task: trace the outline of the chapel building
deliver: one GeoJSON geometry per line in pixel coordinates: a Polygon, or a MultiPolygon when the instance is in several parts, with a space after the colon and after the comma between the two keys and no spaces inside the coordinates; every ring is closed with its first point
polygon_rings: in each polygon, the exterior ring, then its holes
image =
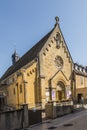
{"type": "Polygon", "coordinates": [[[1,78],[0,81],[0,91],[3,91],[5,95],[4,97],[5,103],[6,104],[15,108],[18,108],[20,105],[25,104],[29,104],[29,108],[35,107],[37,105],[41,103],[43,109],[44,107],[45,109],[45,105],[48,101],[61,102],[71,100],[75,101],[80,102],[83,96],[86,101],[87,97],[87,71],[86,67],[81,66],[76,63],[74,63],[62,33],[59,24],[59,19],[60,18],[56,17],[56,22],[52,30],[49,32],[37,43],[27,52],[21,57],[19,57],[15,50],[14,54],[12,56],[12,64],[1,78]]]}

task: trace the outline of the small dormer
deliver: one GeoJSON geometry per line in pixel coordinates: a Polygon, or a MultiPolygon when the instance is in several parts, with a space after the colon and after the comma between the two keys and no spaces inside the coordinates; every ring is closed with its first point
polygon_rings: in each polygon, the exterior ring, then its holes
{"type": "Polygon", "coordinates": [[[18,54],[15,52],[17,51],[15,51],[12,56],[12,64],[14,65],[20,58],[18,54]]]}
{"type": "Polygon", "coordinates": [[[75,63],[74,66],[75,70],[77,70],[78,72],[79,67],[77,63],[75,63]]]}

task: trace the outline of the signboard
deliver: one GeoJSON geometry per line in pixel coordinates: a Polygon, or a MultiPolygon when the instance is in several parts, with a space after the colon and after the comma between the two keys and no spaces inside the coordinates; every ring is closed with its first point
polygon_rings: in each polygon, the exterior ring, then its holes
{"type": "Polygon", "coordinates": [[[55,89],[52,89],[52,100],[56,100],[56,94],[55,89]]]}
{"type": "Polygon", "coordinates": [[[68,86],[66,88],[66,95],[67,99],[71,98],[71,88],[72,87],[68,86]]]}

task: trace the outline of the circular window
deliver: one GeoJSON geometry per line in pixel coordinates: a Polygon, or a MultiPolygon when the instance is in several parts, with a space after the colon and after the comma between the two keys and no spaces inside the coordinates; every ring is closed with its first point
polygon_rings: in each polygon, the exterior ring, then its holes
{"type": "Polygon", "coordinates": [[[60,56],[56,56],[55,59],[55,65],[59,68],[57,69],[61,69],[63,66],[63,60],[60,56]]]}

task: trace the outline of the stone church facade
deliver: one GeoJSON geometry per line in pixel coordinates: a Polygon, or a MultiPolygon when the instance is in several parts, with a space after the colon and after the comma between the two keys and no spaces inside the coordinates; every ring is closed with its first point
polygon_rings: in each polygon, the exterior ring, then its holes
{"type": "Polygon", "coordinates": [[[34,107],[40,103],[41,103],[43,108],[44,108],[46,103],[49,101],[54,101],[59,102],[69,100],[75,100],[80,101],[82,97],[87,98],[87,74],[86,67],[81,66],[73,62],[73,61],[68,48],[61,31],[59,24],[59,19],[60,18],[56,17],[56,22],[54,28],[36,44],[24,55],[20,58],[18,56],[16,52],[14,53],[12,57],[13,61],[13,65],[10,67],[8,69],[5,73],[1,78],[0,83],[0,90],[4,92],[5,94],[5,103],[10,106],[16,107],[16,108],[23,104],[29,104],[29,108],[34,107]]]}

